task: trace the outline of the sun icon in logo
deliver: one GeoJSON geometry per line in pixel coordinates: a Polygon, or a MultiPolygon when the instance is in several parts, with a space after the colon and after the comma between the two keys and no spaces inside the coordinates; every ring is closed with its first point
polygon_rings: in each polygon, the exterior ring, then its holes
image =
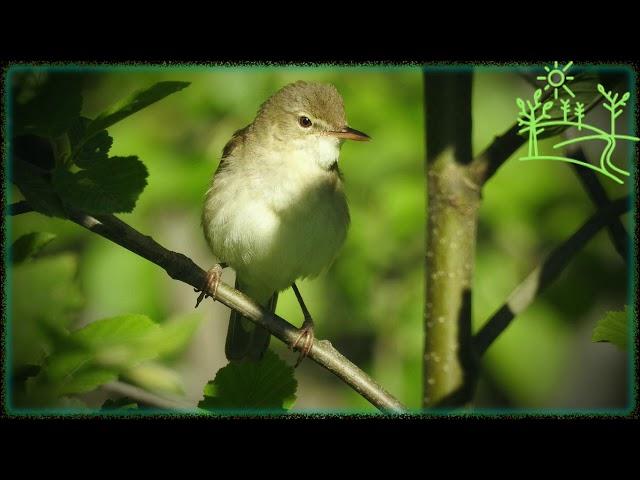
{"type": "Polygon", "coordinates": [[[575,98],[575,94],[571,90],[566,84],[566,82],[573,80],[575,77],[566,75],[566,73],[573,64],[573,61],[568,62],[561,70],[557,60],[554,63],[553,69],[547,66],[543,67],[548,74],[545,76],[538,76],[536,80],[546,80],[547,84],[544,88],[544,92],[552,88],[554,89],[554,99],[558,99],[558,89],[561,88],[567,92],[572,98],[575,98]]]}

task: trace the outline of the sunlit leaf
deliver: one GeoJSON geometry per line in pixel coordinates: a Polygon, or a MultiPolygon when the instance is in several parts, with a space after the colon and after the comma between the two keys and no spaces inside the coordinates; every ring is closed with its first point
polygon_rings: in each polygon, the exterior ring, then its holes
{"type": "Polygon", "coordinates": [[[628,306],[625,306],[625,311],[610,311],[599,321],[593,331],[592,337],[592,341],[597,342],[608,342],[613,344],[623,350],[627,350],[628,340],[628,306]]]}
{"type": "Polygon", "coordinates": [[[157,331],[160,327],[145,315],[133,314],[99,320],[91,323],[85,327],[72,333],[71,337],[78,342],[88,347],[95,348],[109,346],[126,344],[137,341],[153,332],[157,331]]]}
{"type": "Polygon", "coordinates": [[[56,389],[57,395],[66,395],[86,393],[92,391],[101,386],[117,379],[118,375],[116,371],[92,366],[91,368],[83,369],[73,373],[67,378],[62,379],[56,389]]]}
{"type": "Polygon", "coordinates": [[[151,344],[158,350],[158,354],[163,357],[169,357],[183,351],[186,346],[192,338],[196,330],[204,316],[199,312],[192,312],[169,320],[163,323],[160,328],[149,336],[146,342],[151,344]]]}

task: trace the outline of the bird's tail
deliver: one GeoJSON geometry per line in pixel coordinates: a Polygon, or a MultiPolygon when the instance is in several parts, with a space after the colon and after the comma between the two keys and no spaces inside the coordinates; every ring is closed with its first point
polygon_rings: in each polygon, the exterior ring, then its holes
{"type": "MultiPolygon", "coordinates": [[[[234,310],[232,310],[227,333],[225,348],[225,352],[226,356],[229,361],[247,360],[256,361],[260,360],[268,348],[271,335],[269,331],[263,327],[254,323],[234,310]]],[[[270,298],[265,307],[269,312],[275,312],[278,295],[276,291],[270,298]]],[[[243,291],[243,287],[236,277],[235,289],[243,291]]]]}

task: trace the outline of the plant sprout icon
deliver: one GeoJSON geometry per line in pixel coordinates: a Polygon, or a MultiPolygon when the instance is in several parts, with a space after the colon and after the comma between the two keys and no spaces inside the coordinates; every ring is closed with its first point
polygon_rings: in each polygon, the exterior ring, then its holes
{"type": "MultiPolygon", "coordinates": [[[[543,89],[538,89],[534,92],[533,101],[517,98],[516,103],[520,109],[518,121],[518,125],[522,127],[518,132],[519,134],[528,133],[528,155],[519,160],[549,160],[562,161],[577,164],[596,171],[610,178],[620,184],[624,183],[620,176],[629,176],[629,172],[614,165],[611,158],[618,141],[623,140],[638,142],[640,138],[616,133],[616,119],[623,113],[623,109],[630,97],[629,91],[622,94],[606,90],[602,84],[597,84],[597,91],[606,101],[602,105],[610,114],[610,133],[583,121],[586,112],[584,103],[576,101],[572,112],[571,99],[560,98],[560,109],[563,117],[551,118],[550,112],[554,104],[552,100],[543,101],[542,97],[543,89]],[[550,127],[551,132],[558,128],[565,129],[569,127],[574,127],[585,135],[565,140],[553,145],[554,150],[572,144],[592,140],[605,141],[605,146],[601,154],[599,165],[594,165],[588,162],[560,156],[539,155],[538,146],[539,135],[550,127]]],[[[560,86],[572,99],[576,96],[565,83],[575,77],[564,75],[574,62],[567,63],[561,70],[558,66],[558,62],[554,62],[554,68],[544,67],[549,75],[537,77],[548,81],[544,91],[554,87],[554,98],[558,99],[558,90],[560,86]]]]}
{"type": "Polygon", "coordinates": [[[548,84],[544,86],[544,91],[548,91],[550,88],[554,88],[554,99],[558,100],[558,89],[561,87],[565,91],[573,98],[575,98],[575,94],[571,90],[565,83],[574,79],[574,77],[566,75],[567,72],[573,64],[572,60],[569,62],[560,70],[558,61],[555,61],[553,69],[547,66],[543,67],[548,75],[538,76],[536,80],[546,80],[548,84]]]}

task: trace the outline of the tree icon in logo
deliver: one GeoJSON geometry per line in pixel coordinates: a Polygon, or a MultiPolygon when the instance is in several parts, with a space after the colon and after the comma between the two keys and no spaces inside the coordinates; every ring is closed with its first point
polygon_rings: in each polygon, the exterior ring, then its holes
{"type": "Polygon", "coordinates": [[[554,68],[545,67],[548,75],[536,77],[540,80],[547,80],[547,85],[542,89],[538,89],[534,92],[533,101],[517,98],[516,103],[520,110],[518,116],[518,125],[522,127],[517,133],[522,134],[528,133],[528,155],[519,160],[548,160],[563,161],[578,164],[596,171],[610,178],[620,184],[624,183],[620,176],[629,176],[629,172],[614,165],[611,158],[618,141],[623,140],[638,142],[640,138],[632,136],[616,134],[615,120],[623,113],[623,108],[630,97],[629,92],[625,92],[622,96],[605,88],[602,84],[598,83],[597,90],[606,101],[602,106],[610,112],[610,133],[599,128],[583,122],[585,114],[585,104],[576,100],[572,110],[571,99],[565,98],[560,98],[560,110],[562,114],[562,119],[552,119],[549,113],[555,103],[552,99],[542,103],[543,90],[554,89],[554,98],[558,100],[558,90],[561,89],[574,100],[576,96],[567,85],[567,81],[574,80],[573,76],[566,75],[573,62],[568,63],[560,70],[558,62],[554,62],[554,68]],[[552,148],[561,148],[570,144],[594,140],[605,141],[605,146],[600,157],[599,166],[571,158],[556,156],[540,156],[538,149],[538,140],[540,133],[551,127],[575,127],[586,135],[559,142],[552,148]]]}

